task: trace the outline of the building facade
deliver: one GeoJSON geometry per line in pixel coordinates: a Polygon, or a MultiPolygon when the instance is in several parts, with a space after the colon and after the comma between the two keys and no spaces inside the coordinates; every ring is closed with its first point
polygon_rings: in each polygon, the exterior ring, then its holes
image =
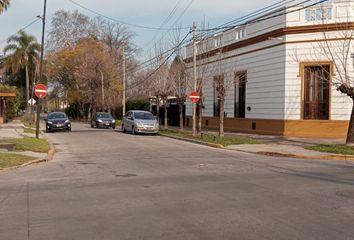
{"type": "MultiPolygon", "coordinates": [[[[212,36],[207,37],[196,43],[197,55],[197,78],[202,87],[203,113],[203,127],[217,128],[219,121],[219,110],[218,88],[216,82],[222,81],[226,89],[224,120],[225,130],[232,131],[282,135],[287,136],[341,138],[346,135],[352,107],[351,99],[337,90],[338,86],[343,79],[343,75],[353,74],[354,30],[354,20],[353,16],[354,0],[335,0],[309,7],[301,6],[284,8],[254,20],[248,23],[212,36]]],[[[193,45],[189,44],[186,49],[186,62],[189,76],[193,76],[193,45]]],[[[187,117],[191,118],[193,110],[191,103],[187,103],[187,117]]],[[[191,126],[191,120],[187,121],[191,126]]]]}

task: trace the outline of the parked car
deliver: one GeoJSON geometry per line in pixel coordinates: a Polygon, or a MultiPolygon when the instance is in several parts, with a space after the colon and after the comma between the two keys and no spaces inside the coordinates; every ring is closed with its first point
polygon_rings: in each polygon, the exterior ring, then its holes
{"type": "Polygon", "coordinates": [[[122,130],[124,133],[128,131],[132,133],[133,134],[141,133],[152,134],[157,134],[159,130],[159,124],[155,116],[151,113],[147,111],[140,111],[134,110],[132,111],[128,111],[126,115],[123,118],[122,126],[122,130]]]}
{"type": "Polygon", "coordinates": [[[116,123],[115,119],[111,116],[111,114],[104,112],[97,112],[93,115],[91,123],[91,128],[97,127],[98,128],[102,127],[106,128],[110,128],[115,129],[116,123]]]}
{"type": "Polygon", "coordinates": [[[71,122],[67,115],[63,112],[50,112],[45,119],[46,125],[46,132],[52,132],[56,130],[64,130],[71,131],[71,122]]]}

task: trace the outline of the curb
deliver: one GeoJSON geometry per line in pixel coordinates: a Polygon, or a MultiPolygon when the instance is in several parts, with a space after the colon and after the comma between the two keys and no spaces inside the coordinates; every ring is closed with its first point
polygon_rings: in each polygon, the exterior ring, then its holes
{"type": "MultiPolygon", "coordinates": [[[[346,155],[318,155],[314,156],[302,155],[290,154],[286,154],[275,152],[253,152],[254,153],[256,154],[269,156],[276,157],[287,157],[300,159],[319,160],[324,160],[343,161],[354,161],[354,156],[346,155]]],[[[248,152],[248,153],[252,153],[252,152],[248,152]]]]}
{"type": "Polygon", "coordinates": [[[163,134],[159,133],[160,136],[162,136],[174,139],[193,143],[197,144],[211,147],[215,148],[224,149],[232,151],[237,151],[246,153],[255,154],[274,157],[284,157],[300,159],[318,160],[322,160],[343,161],[354,161],[354,156],[346,155],[317,155],[313,156],[303,155],[291,154],[287,154],[276,152],[252,152],[240,150],[234,150],[225,148],[223,145],[219,144],[207,143],[196,140],[180,137],[163,134]]]}
{"type": "Polygon", "coordinates": [[[220,144],[208,143],[196,140],[180,137],[174,136],[173,136],[165,134],[158,133],[158,135],[165,137],[182,141],[184,141],[192,143],[206,146],[215,148],[224,149],[226,148],[224,146],[220,144]]]}
{"type": "Polygon", "coordinates": [[[55,149],[54,145],[50,142],[48,138],[47,139],[43,133],[42,133],[45,139],[46,139],[50,146],[50,150],[47,153],[47,157],[42,159],[36,159],[32,161],[25,163],[21,165],[7,168],[0,169],[0,172],[4,171],[8,171],[17,169],[28,166],[45,162],[51,161],[53,158],[55,153],[55,149]]]}

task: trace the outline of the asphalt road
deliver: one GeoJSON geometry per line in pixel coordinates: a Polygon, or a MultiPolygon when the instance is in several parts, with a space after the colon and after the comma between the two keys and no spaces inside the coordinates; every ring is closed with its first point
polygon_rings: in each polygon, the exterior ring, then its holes
{"type": "Polygon", "coordinates": [[[213,239],[321,239],[354,239],[354,162],[318,161],[267,157],[205,147],[157,136],[135,136],[103,129],[92,129],[87,125],[75,123],[72,132],[60,132],[47,134],[58,150],[52,162],[32,166],[13,171],[0,172],[0,240],[101,240],[134,239],[213,239]]]}

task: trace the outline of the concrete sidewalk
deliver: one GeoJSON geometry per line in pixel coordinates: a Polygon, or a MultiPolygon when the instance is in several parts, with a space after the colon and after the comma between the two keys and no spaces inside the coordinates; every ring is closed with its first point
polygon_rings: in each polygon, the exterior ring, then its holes
{"type": "MultiPolygon", "coordinates": [[[[312,150],[308,150],[303,147],[309,146],[320,145],[318,144],[328,145],[345,144],[345,139],[338,139],[316,138],[305,138],[289,137],[270,135],[251,134],[243,133],[225,132],[225,135],[229,135],[237,137],[242,137],[249,138],[263,142],[263,144],[250,144],[234,145],[225,147],[225,149],[250,153],[274,156],[289,157],[307,159],[316,159],[339,160],[354,160],[354,155],[344,155],[329,153],[320,152],[312,150]]],[[[218,131],[208,130],[203,130],[203,134],[218,134],[218,131]]],[[[191,128],[186,128],[185,131],[191,131],[191,128]]],[[[178,130],[178,128],[172,128],[170,129],[178,130]]]]}
{"type": "MultiPolygon", "coordinates": [[[[34,135],[32,134],[25,134],[24,131],[24,125],[18,120],[14,120],[14,121],[0,125],[0,140],[2,139],[15,138],[19,138],[17,139],[23,138],[26,136],[34,137],[34,135]]],[[[23,151],[19,152],[15,151],[9,151],[5,149],[0,148],[0,152],[13,153],[33,157],[39,159],[44,159],[47,157],[47,153],[40,153],[28,151],[23,151]]]]}
{"type": "Polygon", "coordinates": [[[24,136],[24,125],[18,120],[14,120],[14,121],[0,125],[0,139],[9,138],[23,138],[24,136]]]}

